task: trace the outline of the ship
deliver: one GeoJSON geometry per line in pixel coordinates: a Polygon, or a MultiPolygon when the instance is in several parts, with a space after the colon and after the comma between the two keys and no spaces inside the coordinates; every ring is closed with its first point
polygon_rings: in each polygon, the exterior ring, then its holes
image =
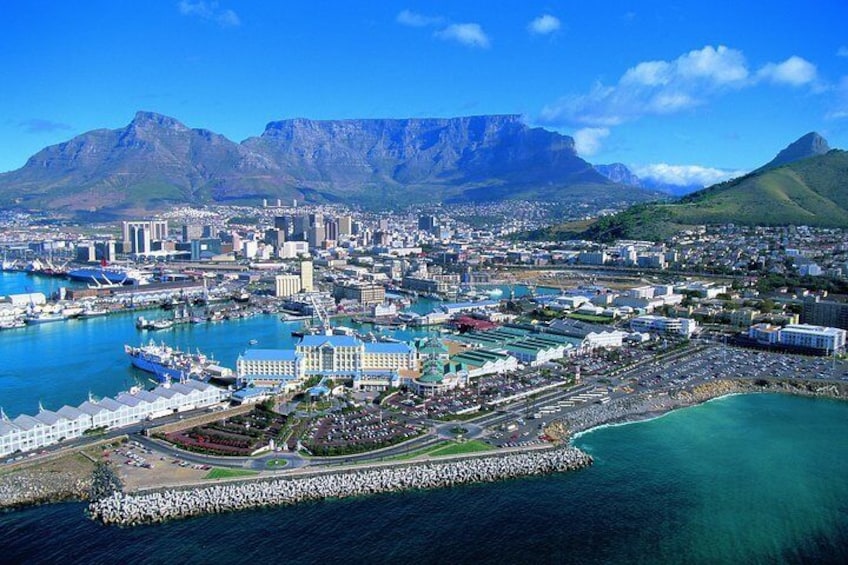
{"type": "Polygon", "coordinates": [[[148,284],[151,275],[137,269],[127,268],[116,266],[109,266],[102,265],[95,267],[84,267],[67,271],[67,277],[72,280],[82,281],[92,283],[94,287],[108,286],[133,285],[137,284],[139,285],[148,284]]]}
{"type": "Polygon", "coordinates": [[[162,343],[158,344],[151,340],[147,345],[136,347],[124,345],[125,353],[130,356],[132,365],[141,370],[153,374],[160,383],[169,380],[178,381],[187,377],[199,377],[210,363],[206,356],[199,352],[192,354],[171,347],[162,343]]]}

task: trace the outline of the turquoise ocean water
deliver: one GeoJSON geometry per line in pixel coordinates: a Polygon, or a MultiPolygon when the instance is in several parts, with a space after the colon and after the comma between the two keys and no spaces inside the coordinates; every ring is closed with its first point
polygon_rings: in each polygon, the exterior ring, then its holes
{"type": "Polygon", "coordinates": [[[837,401],[773,395],[745,395],[726,398],[647,422],[600,429],[580,437],[576,443],[596,456],[593,468],[578,472],[491,484],[305,504],[300,506],[217,515],[134,529],[107,528],[83,518],[83,504],[50,505],[0,514],[3,559],[8,562],[119,563],[230,563],[279,561],[306,563],[759,563],[789,562],[846,563],[848,552],[848,405],[837,401]]]}
{"type": "MultiPolygon", "coordinates": [[[[125,563],[237,563],[255,561],[386,563],[699,563],[848,562],[848,403],[775,395],[744,395],[725,398],[646,422],[599,429],[579,437],[575,443],[595,456],[595,466],[581,472],[449,489],[378,496],[196,518],[158,526],[127,529],[102,526],[85,519],[83,503],[48,505],[0,514],[0,560],[4,562],[125,563]]],[[[123,389],[135,378],[121,349],[123,342],[136,343],[140,338],[129,315],[0,332],[0,403],[9,413],[34,412],[40,398],[48,409],[83,401],[88,390],[105,396],[123,389]]],[[[249,339],[258,339],[261,346],[286,346],[292,326],[267,315],[237,322],[201,325],[161,334],[170,343],[214,353],[224,364],[232,364],[249,339]]]]}

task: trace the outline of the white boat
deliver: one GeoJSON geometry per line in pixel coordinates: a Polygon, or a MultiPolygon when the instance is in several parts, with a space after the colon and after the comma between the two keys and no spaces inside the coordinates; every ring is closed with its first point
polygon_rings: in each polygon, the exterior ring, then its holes
{"type": "Polygon", "coordinates": [[[94,307],[85,307],[81,313],[80,312],[79,318],[90,318],[102,316],[106,315],[110,312],[107,310],[94,307]]]}
{"type": "Polygon", "coordinates": [[[66,320],[62,313],[55,313],[39,312],[37,313],[30,314],[24,317],[25,323],[30,325],[37,324],[41,324],[66,320]]]}
{"type": "Polygon", "coordinates": [[[173,320],[164,319],[150,320],[140,316],[136,321],[136,328],[142,330],[159,330],[172,328],[174,324],[173,320]]]}

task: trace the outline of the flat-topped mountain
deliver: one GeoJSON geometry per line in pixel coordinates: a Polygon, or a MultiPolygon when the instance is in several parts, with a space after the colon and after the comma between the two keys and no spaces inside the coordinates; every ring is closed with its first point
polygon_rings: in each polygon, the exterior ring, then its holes
{"type": "Polygon", "coordinates": [[[540,128],[530,128],[514,115],[477,116],[445,119],[287,120],[270,122],[262,134],[237,143],[208,130],[190,128],[175,119],[150,112],[139,112],[128,126],[113,130],[93,130],[38,152],[19,170],[0,174],[0,205],[63,211],[126,215],[160,209],[169,205],[226,202],[256,203],[263,198],[297,199],[309,202],[331,201],[388,206],[414,202],[503,200],[508,198],[583,199],[635,202],[655,197],[652,192],[622,187],[606,179],[576,155],[572,138],[540,128]]]}

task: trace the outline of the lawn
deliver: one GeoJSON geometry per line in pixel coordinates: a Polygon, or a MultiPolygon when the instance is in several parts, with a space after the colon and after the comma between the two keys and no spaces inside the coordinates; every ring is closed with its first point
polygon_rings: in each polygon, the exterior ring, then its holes
{"type": "Polygon", "coordinates": [[[277,469],[285,467],[288,463],[288,461],[284,459],[272,459],[266,462],[266,467],[273,469],[277,469]]]}
{"type": "Polygon", "coordinates": [[[203,478],[208,479],[223,479],[239,477],[254,476],[259,473],[256,471],[240,469],[222,468],[214,468],[203,478]]]}
{"type": "Polygon", "coordinates": [[[398,461],[407,460],[423,456],[429,456],[434,457],[456,455],[492,450],[492,447],[485,443],[478,440],[471,440],[465,442],[459,443],[451,441],[444,441],[432,446],[384,459],[386,461],[398,461]]]}
{"type": "Polygon", "coordinates": [[[452,443],[435,449],[427,454],[433,457],[456,455],[468,453],[472,453],[491,450],[493,448],[482,441],[476,440],[472,440],[460,443],[452,443]]]}
{"type": "Polygon", "coordinates": [[[607,316],[603,316],[588,314],[575,313],[567,314],[567,318],[573,319],[590,323],[609,324],[613,322],[613,318],[607,316]]]}

